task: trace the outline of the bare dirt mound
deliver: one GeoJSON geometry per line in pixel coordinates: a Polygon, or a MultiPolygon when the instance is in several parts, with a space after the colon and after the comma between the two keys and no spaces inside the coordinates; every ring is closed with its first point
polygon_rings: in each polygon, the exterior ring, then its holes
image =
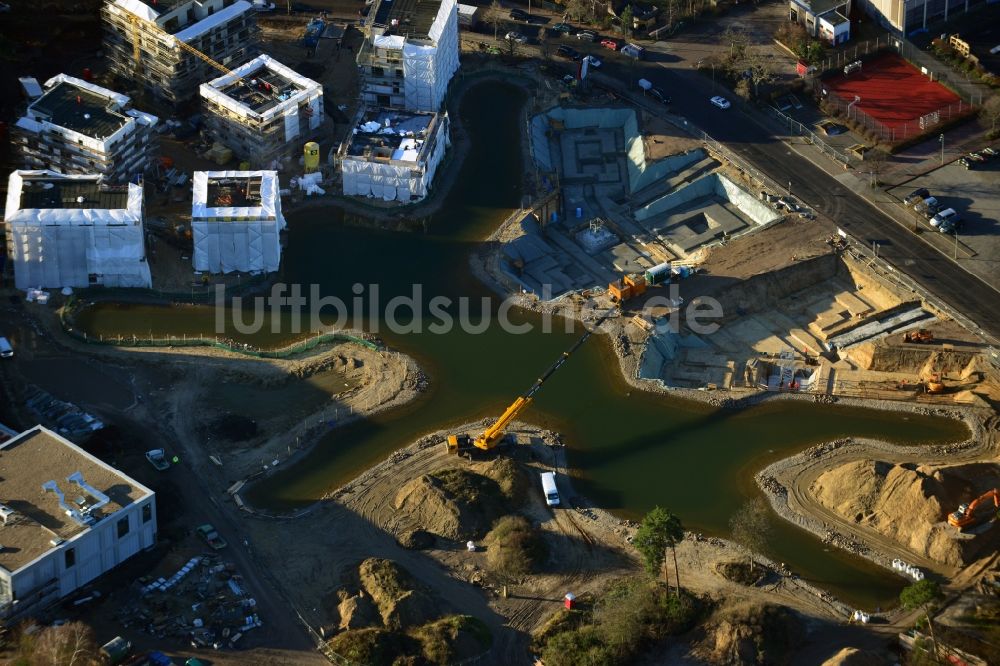
{"type": "Polygon", "coordinates": [[[847,463],[825,472],[814,481],[810,490],[821,504],[851,522],[869,527],[899,543],[915,553],[948,565],[960,565],[963,559],[961,542],[956,541],[945,522],[946,513],[958,504],[939,469],[925,466],[897,465],[879,461],[863,460],[847,463]]]}
{"type": "Polygon", "coordinates": [[[422,530],[448,539],[461,540],[478,538],[486,532],[497,518],[507,512],[508,501],[500,485],[492,478],[462,469],[453,468],[423,475],[406,483],[397,493],[394,503],[395,508],[407,514],[422,530]]]}
{"type": "Polygon", "coordinates": [[[394,630],[421,625],[436,619],[442,615],[437,601],[419,587],[408,572],[390,560],[371,558],[362,562],[359,568],[359,574],[361,585],[371,598],[377,608],[385,627],[394,630]]]}
{"type": "Polygon", "coordinates": [[[797,616],[786,608],[772,605],[739,604],[721,607],[705,624],[706,630],[705,637],[694,650],[694,655],[713,664],[748,665],[763,663],[787,663],[804,635],[804,626],[797,616]]]}
{"type": "Polygon", "coordinates": [[[876,653],[869,651],[848,647],[840,650],[837,654],[823,662],[822,666],[884,666],[887,664],[892,663],[891,660],[876,653]]]}

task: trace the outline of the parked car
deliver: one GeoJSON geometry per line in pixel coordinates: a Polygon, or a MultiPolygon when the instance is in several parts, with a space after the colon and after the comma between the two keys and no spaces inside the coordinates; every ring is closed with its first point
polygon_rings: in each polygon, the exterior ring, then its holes
{"type": "Polygon", "coordinates": [[[671,98],[661,89],[657,88],[653,88],[648,91],[649,95],[661,103],[666,104],[671,104],[671,98]]]}
{"type": "Polygon", "coordinates": [[[196,530],[200,538],[206,542],[212,549],[219,550],[224,549],[229,544],[222,538],[211,524],[204,524],[199,526],[196,530]]]}
{"type": "Polygon", "coordinates": [[[6,337],[0,337],[0,358],[8,358],[13,357],[14,351],[12,346],[9,341],[6,337]]]}
{"type": "Polygon", "coordinates": [[[521,21],[529,21],[530,15],[526,11],[519,9],[514,9],[510,11],[509,16],[511,19],[521,21]]]}
{"type": "Polygon", "coordinates": [[[603,64],[600,59],[592,55],[587,55],[582,59],[588,63],[589,67],[594,68],[600,68],[603,64]]]}
{"type": "Polygon", "coordinates": [[[837,136],[843,134],[847,131],[846,127],[842,125],[834,123],[830,123],[823,127],[825,134],[829,136],[837,136]]]}
{"type": "Polygon", "coordinates": [[[968,170],[975,169],[975,162],[969,160],[963,157],[958,160],[958,164],[968,170]]]}
{"type": "Polygon", "coordinates": [[[253,0],[252,7],[255,10],[259,12],[270,12],[275,10],[275,2],[269,2],[266,0],[253,0]]]}
{"type": "Polygon", "coordinates": [[[634,44],[627,44],[620,49],[621,54],[638,60],[644,58],[645,52],[644,48],[634,44]]]}
{"type": "Polygon", "coordinates": [[[557,48],[556,54],[563,57],[574,60],[578,60],[581,57],[580,53],[571,47],[564,45],[562,45],[557,48]]]}
{"type": "Polygon", "coordinates": [[[505,38],[506,40],[515,42],[521,44],[526,44],[528,40],[523,34],[513,31],[506,33],[505,38]]]}
{"type": "Polygon", "coordinates": [[[170,463],[167,459],[164,449],[153,449],[146,452],[145,456],[148,462],[158,471],[165,471],[170,468],[170,463]]]}
{"type": "Polygon", "coordinates": [[[930,196],[929,189],[922,187],[914,190],[904,197],[903,202],[906,205],[911,205],[916,203],[925,198],[930,196]]]}
{"type": "Polygon", "coordinates": [[[721,96],[714,96],[709,100],[712,104],[720,109],[728,109],[731,105],[729,101],[725,98],[721,96]]]}
{"type": "Polygon", "coordinates": [[[11,11],[11,9],[10,5],[6,3],[0,2],[0,13],[7,13],[11,11]]]}
{"type": "Polygon", "coordinates": [[[558,23],[551,27],[553,31],[568,34],[572,34],[575,29],[570,25],[566,23],[558,23]]]}
{"type": "Polygon", "coordinates": [[[619,45],[617,41],[613,39],[607,38],[600,41],[600,45],[605,48],[609,49],[613,51],[618,51],[619,45]]]}
{"type": "Polygon", "coordinates": [[[987,147],[979,152],[988,158],[992,159],[1000,156],[1000,151],[995,150],[991,147],[987,147]]]}
{"type": "Polygon", "coordinates": [[[961,219],[960,216],[956,210],[952,208],[947,208],[937,213],[930,221],[931,226],[941,230],[942,225],[953,227],[961,219]]]}
{"type": "Polygon", "coordinates": [[[592,31],[584,30],[576,33],[576,39],[587,41],[594,42],[598,40],[598,35],[592,31]]]}

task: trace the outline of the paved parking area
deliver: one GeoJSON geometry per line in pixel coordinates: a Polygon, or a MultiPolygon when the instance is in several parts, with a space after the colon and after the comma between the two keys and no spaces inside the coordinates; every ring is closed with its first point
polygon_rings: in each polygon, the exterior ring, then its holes
{"type": "MultiPolygon", "coordinates": [[[[1000,158],[996,158],[974,170],[967,170],[956,162],[934,170],[888,192],[900,200],[915,188],[926,187],[941,203],[943,207],[951,207],[960,213],[964,220],[959,233],[959,261],[965,269],[981,278],[996,288],[1000,290],[1000,158]]],[[[935,244],[953,253],[954,238],[949,235],[947,239],[934,239],[935,244]]],[[[921,228],[927,233],[939,234],[926,222],[920,222],[921,228]]]]}

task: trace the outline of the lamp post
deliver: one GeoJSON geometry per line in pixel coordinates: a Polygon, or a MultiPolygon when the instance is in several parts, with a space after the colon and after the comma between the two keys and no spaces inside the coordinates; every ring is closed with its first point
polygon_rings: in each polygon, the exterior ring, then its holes
{"type": "Polygon", "coordinates": [[[941,147],[941,163],[943,166],[944,162],[944,133],[940,134],[939,139],[941,147]]]}

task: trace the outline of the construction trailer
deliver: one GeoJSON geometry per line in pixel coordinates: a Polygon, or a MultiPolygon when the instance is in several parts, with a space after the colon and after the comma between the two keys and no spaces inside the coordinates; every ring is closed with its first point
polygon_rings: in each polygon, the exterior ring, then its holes
{"type": "Polygon", "coordinates": [[[450,143],[448,113],[411,112],[377,108],[362,108],[355,120],[355,128],[338,150],[336,161],[342,175],[342,190],[344,195],[365,197],[407,203],[420,200],[427,196],[437,169],[450,143]]]}
{"type": "Polygon", "coordinates": [[[211,273],[248,272],[253,273],[278,271],[281,256],[280,231],[285,228],[285,221],[282,215],[278,175],[273,171],[228,171],[206,172],[194,172],[193,183],[192,230],[194,249],[193,260],[194,270],[211,273]]]}
{"type": "Polygon", "coordinates": [[[158,122],[157,117],[131,108],[130,97],[64,74],[60,74],[46,81],[44,92],[29,103],[24,116],[17,121],[12,131],[12,143],[21,156],[25,167],[35,170],[44,169],[66,174],[101,174],[109,181],[128,180],[148,169],[157,152],[154,128],[158,122]]]}
{"type": "Polygon", "coordinates": [[[200,91],[206,113],[205,120],[208,131],[215,140],[230,148],[241,161],[247,161],[252,169],[280,169],[282,161],[294,154],[301,154],[302,144],[318,137],[325,119],[322,86],[266,55],[262,55],[229,73],[201,85],[200,91]]]}
{"type": "Polygon", "coordinates": [[[17,289],[103,286],[110,287],[151,287],[152,281],[145,250],[143,188],[135,184],[108,184],[100,175],[64,175],[49,171],[16,171],[10,174],[4,220],[7,228],[7,250],[14,273],[17,289]]]}
{"type": "Polygon", "coordinates": [[[155,494],[151,490],[90,454],[58,434],[41,426],[36,426],[0,444],[0,466],[4,471],[0,483],[0,530],[3,534],[3,547],[0,551],[0,619],[6,623],[36,614],[137,554],[155,545],[157,530],[155,494]]]}
{"type": "Polygon", "coordinates": [[[406,109],[412,111],[436,111],[440,109],[452,77],[459,67],[458,8],[455,0],[376,0],[364,24],[364,41],[357,58],[360,74],[362,103],[371,106],[406,109]]]}
{"type": "Polygon", "coordinates": [[[145,88],[158,98],[170,104],[177,104],[196,96],[201,83],[217,76],[219,70],[215,65],[176,43],[180,41],[223,66],[233,68],[255,57],[259,51],[259,29],[256,22],[256,11],[247,0],[106,0],[101,9],[105,50],[111,71],[145,88]]]}

